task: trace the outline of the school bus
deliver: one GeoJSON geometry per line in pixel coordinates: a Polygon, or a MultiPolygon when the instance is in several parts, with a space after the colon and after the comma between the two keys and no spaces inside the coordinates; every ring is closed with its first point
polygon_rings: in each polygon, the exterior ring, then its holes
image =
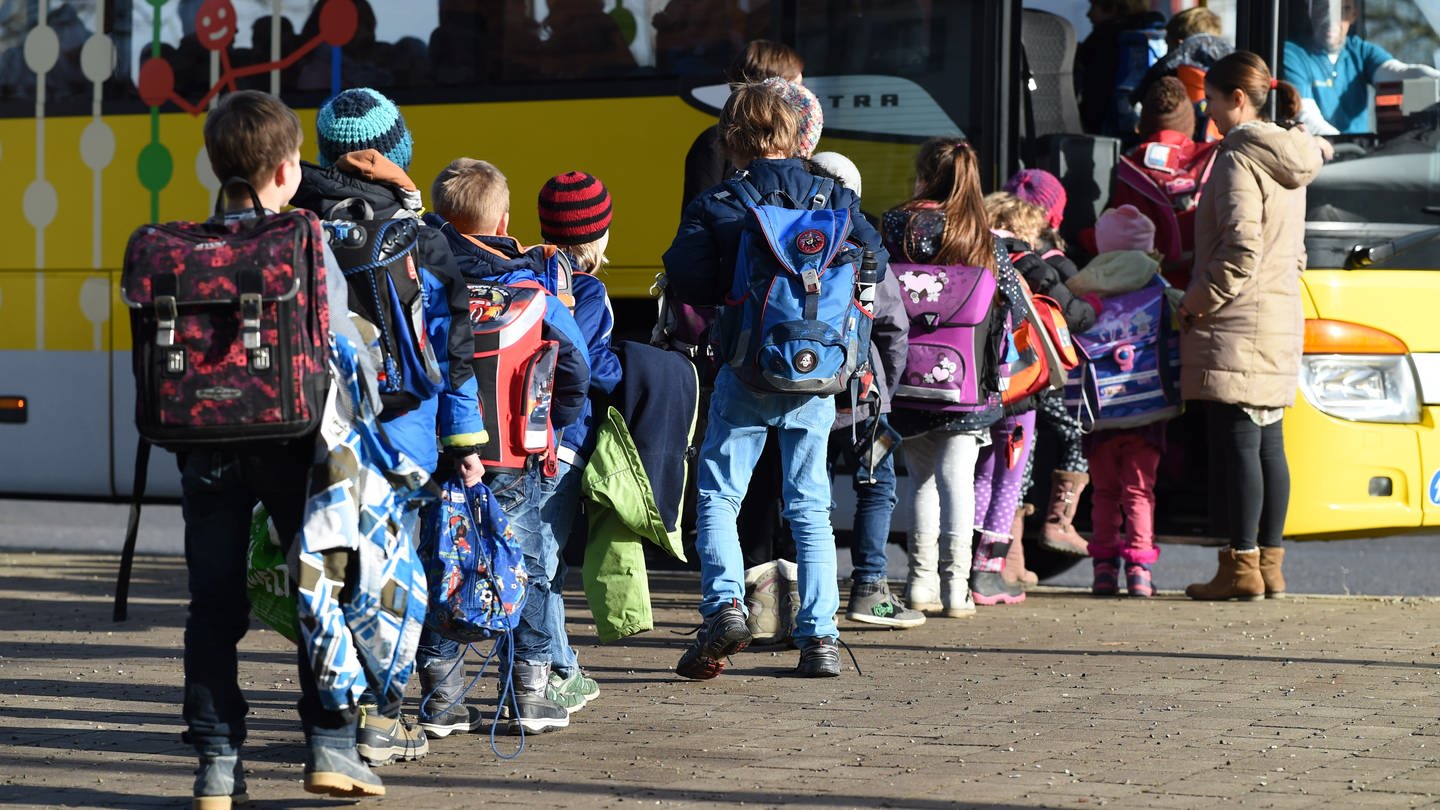
{"type": "MultiPolygon", "coordinates": [[[[11,225],[0,267],[0,494],[118,499],[130,493],[135,440],[128,312],[118,296],[119,265],[127,235],[142,222],[207,216],[217,187],[202,150],[202,114],[219,94],[247,86],[274,92],[297,109],[309,134],[320,102],[344,86],[375,86],[399,102],[416,141],[411,175],[423,191],[444,164],[459,155],[487,158],[509,175],[513,206],[511,231],[525,242],[539,239],[533,200],[546,177],[579,168],[603,178],[616,202],[608,283],[622,331],[643,337],[654,317],[649,290],[680,216],[683,157],[724,101],[723,69],[750,38],[765,37],[792,44],[806,60],[805,81],[823,102],[827,122],[820,149],[847,153],[863,171],[866,210],[877,214],[909,195],[915,144],[931,135],[968,136],[978,147],[988,188],[1027,162],[1059,172],[1093,217],[1108,198],[1108,166],[1083,167],[1034,123],[1034,79],[1026,71],[1021,0],[778,0],[738,3],[697,0],[618,0],[599,11],[551,10],[543,0],[62,0],[0,3],[0,220],[11,225]]],[[[1304,276],[1308,351],[1299,401],[1285,428],[1294,481],[1287,533],[1299,537],[1383,534],[1440,525],[1440,334],[1428,314],[1440,300],[1440,277],[1426,209],[1437,205],[1436,145],[1419,104],[1427,88],[1405,84],[1399,118],[1392,88],[1380,94],[1380,119],[1401,127],[1383,138],[1352,137],[1312,190],[1311,268],[1304,276]],[[1404,179],[1399,196],[1380,177],[1404,179]]],[[[1234,38],[1274,63],[1298,13],[1279,0],[1211,0],[1234,38]]],[[[1367,0],[1362,11],[1365,34],[1411,54],[1440,47],[1434,24],[1402,0],[1367,0]]],[[[1075,37],[1085,34],[1085,0],[1032,0],[1065,19],[1075,37]]],[[[164,497],[179,493],[173,463],[159,453],[152,460],[150,493],[164,497]]],[[[1180,532],[1196,532],[1191,498],[1162,496],[1162,515],[1175,514],[1180,532]]],[[[1168,14],[1191,0],[1156,2],[1168,14]]],[[[1102,144],[1070,132],[1070,144],[1102,144]]]]}

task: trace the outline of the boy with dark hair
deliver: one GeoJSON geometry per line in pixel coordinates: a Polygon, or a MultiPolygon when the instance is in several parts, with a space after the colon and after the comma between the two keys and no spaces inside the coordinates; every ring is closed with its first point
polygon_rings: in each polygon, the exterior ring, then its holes
{"type": "MultiPolygon", "coordinates": [[[[248,799],[239,752],[246,737],[247,706],[237,680],[237,644],[248,628],[247,553],[252,511],[257,501],[264,504],[286,549],[298,540],[307,493],[306,478],[316,453],[314,436],[287,442],[247,443],[236,449],[192,450],[176,455],[181,472],[186,564],[191,595],[184,642],[185,692],[183,714],[187,727],[184,737],[198,752],[193,808],[223,810],[248,799]]],[[[278,211],[288,204],[300,184],[302,131],[295,113],[276,98],[254,90],[227,94],[207,116],[203,135],[215,176],[247,178],[267,214],[278,211]]],[[[355,753],[356,710],[329,711],[322,706],[310,661],[302,647],[297,657],[302,695],[298,708],[310,748],[305,770],[306,791],[353,797],[384,794],[384,786],[355,753]]],[[[325,273],[331,331],[362,345],[347,316],[345,284],[327,248],[325,273]]],[[[256,216],[246,191],[234,188],[225,201],[226,220],[256,216]]],[[[373,368],[366,387],[374,389],[373,368]]]]}
{"type": "MultiPolygon", "coordinates": [[[[690,679],[712,679],[724,669],[723,659],[751,641],[744,605],[744,567],[735,520],[769,427],[779,430],[783,468],[784,515],[790,521],[796,544],[801,600],[793,636],[801,651],[799,673],[810,677],[839,675],[838,632],[833,618],[839,604],[826,456],[830,429],[836,414],[834,397],[810,395],[761,395],[747,389],[728,365],[721,367],[711,400],[706,433],[699,460],[697,514],[697,549],[701,558],[703,626],[676,666],[677,673],[690,679]]],[[[751,84],[736,88],[723,109],[718,126],[723,148],[761,200],[809,201],[817,180],[800,158],[800,128],[794,111],[781,96],[765,86],[751,84]]],[[[663,257],[671,292],[682,302],[701,307],[721,304],[733,281],[747,205],[724,184],[702,194],[688,205],[674,241],[663,257]]],[[[880,268],[888,261],[879,236],[859,212],[856,194],[837,184],[824,204],[831,209],[849,209],[852,226],[851,238],[874,251],[880,268]]]]}
{"type": "MultiPolygon", "coordinates": [[[[380,417],[388,441],[425,471],[437,472],[443,451],[447,467],[460,470],[467,486],[479,480],[483,468],[476,451],[487,439],[471,363],[474,352],[467,288],[444,238],[436,229],[424,225],[417,232],[414,268],[423,292],[426,339],[433,348],[444,381],[437,395],[420,401],[410,410],[385,408],[380,417]]],[[[397,106],[384,95],[370,88],[353,88],[336,95],[318,110],[316,125],[320,165],[302,164],[302,181],[293,203],[330,219],[347,201],[362,200],[370,206],[372,219],[420,218],[421,198],[415,183],[406,174],[413,154],[413,139],[397,106]]],[[[401,717],[399,705],[377,705],[368,691],[363,699],[356,747],[369,765],[383,765],[395,760],[419,759],[429,751],[423,730],[433,736],[478,730],[484,722],[479,711],[455,710],[431,717],[423,712],[419,730],[401,717]]],[[[438,687],[456,690],[459,685],[444,681],[446,673],[420,668],[421,694],[429,694],[438,687]]],[[[421,525],[418,505],[411,504],[405,511],[402,529],[415,545],[421,525]]]]}
{"type": "MultiPolygon", "coordinates": [[[[436,214],[426,217],[447,239],[461,273],[466,279],[501,285],[534,282],[546,287],[543,339],[559,343],[550,414],[551,426],[571,425],[580,418],[590,380],[587,346],[580,328],[548,278],[548,264],[555,246],[524,247],[508,233],[510,197],[506,177],[489,162],[462,157],[451,162],[432,183],[432,202],[436,214]]],[[[541,527],[541,477],[545,455],[528,455],[524,470],[489,470],[485,476],[522,548],[528,578],[526,595],[518,625],[513,632],[514,663],[501,662],[500,678],[513,681],[516,709],[506,701],[502,707],[502,719],[512,731],[539,732],[568,727],[569,714],[550,678],[554,631],[548,593],[559,562],[555,540],[541,527]]],[[[417,660],[423,670],[460,670],[461,647],[427,628],[422,635],[417,660]]],[[[503,442],[507,437],[495,435],[492,441],[503,442]]]]}

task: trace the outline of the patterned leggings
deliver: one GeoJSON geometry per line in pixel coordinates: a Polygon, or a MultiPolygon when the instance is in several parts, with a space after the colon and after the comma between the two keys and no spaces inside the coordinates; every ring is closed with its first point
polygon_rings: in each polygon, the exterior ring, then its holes
{"type": "Polygon", "coordinates": [[[975,526],[981,533],[973,565],[974,571],[999,571],[1003,565],[1005,550],[994,546],[998,543],[1008,548],[1011,529],[1021,495],[1022,478],[1032,452],[1034,441],[1035,411],[1006,417],[990,427],[991,443],[980,450],[975,477],[975,526]]]}
{"type": "MultiPolygon", "coordinates": [[[[1079,423],[1065,406],[1062,392],[1052,391],[1036,397],[1036,435],[1053,435],[1059,444],[1059,456],[1056,469],[1069,472],[1086,473],[1089,467],[1082,445],[1082,431],[1079,423]]],[[[1029,455],[1024,473],[1020,497],[1022,501],[1033,486],[1034,452],[1029,455]]]]}

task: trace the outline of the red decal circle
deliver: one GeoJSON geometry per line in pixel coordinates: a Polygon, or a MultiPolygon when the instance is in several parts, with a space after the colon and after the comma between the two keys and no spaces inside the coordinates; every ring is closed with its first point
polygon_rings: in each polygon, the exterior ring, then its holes
{"type": "Polygon", "coordinates": [[[817,229],[809,229],[802,232],[796,237],[795,246],[802,254],[811,255],[818,253],[824,249],[827,241],[824,233],[817,229]]]}

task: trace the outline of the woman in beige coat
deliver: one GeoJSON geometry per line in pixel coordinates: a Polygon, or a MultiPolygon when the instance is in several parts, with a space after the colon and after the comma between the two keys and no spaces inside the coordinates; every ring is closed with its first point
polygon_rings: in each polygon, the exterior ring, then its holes
{"type": "Polygon", "coordinates": [[[1279,86],[1261,58],[1250,52],[1236,52],[1214,64],[1206,75],[1207,112],[1225,137],[1197,211],[1194,275],[1179,310],[1182,322],[1182,394],[1186,400],[1204,400],[1212,476],[1212,504],[1225,503],[1230,545],[1220,552],[1219,571],[1210,582],[1190,585],[1185,592],[1194,599],[1253,599],[1284,594],[1281,541],[1289,495],[1289,472],[1283,448],[1282,410],[1294,404],[1304,332],[1299,276],[1304,267],[1305,188],[1318,173],[1323,160],[1313,137],[1298,129],[1284,129],[1260,117],[1269,94],[1279,86]]]}

